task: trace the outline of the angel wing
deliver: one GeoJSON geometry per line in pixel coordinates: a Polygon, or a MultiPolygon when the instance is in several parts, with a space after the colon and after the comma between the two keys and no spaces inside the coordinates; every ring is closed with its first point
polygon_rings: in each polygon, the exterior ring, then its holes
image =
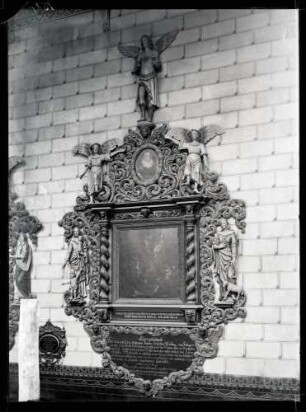
{"type": "Polygon", "coordinates": [[[9,159],[8,170],[9,168],[9,174],[11,173],[12,169],[16,167],[19,164],[23,163],[23,159],[19,156],[11,156],[9,159]]]}
{"type": "Polygon", "coordinates": [[[123,46],[119,45],[118,48],[119,52],[124,56],[127,57],[134,58],[138,55],[139,51],[139,47],[137,46],[123,46]]]}
{"type": "Polygon", "coordinates": [[[155,47],[159,54],[161,54],[164,50],[168,48],[175,39],[179,31],[178,29],[175,29],[166,33],[155,42],[155,47]]]}
{"type": "Polygon", "coordinates": [[[218,135],[222,135],[226,132],[225,131],[221,126],[217,125],[208,125],[198,130],[200,131],[201,139],[204,144],[206,144],[209,142],[218,135]]]}
{"type": "Polygon", "coordinates": [[[120,144],[119,140],[115,138],[113,138],[106,141],[106,142],[101,145],[101,153],[104,154],[111,152],[116,147],[120,144]]]}
{"type": "Polygon", "coordinates": [[[75,155],[80,155],[85,157],[89,157],[91,154],[90,144],[86,143],[82,143],[82,144],[75,145],[72,150],[72,153],[75,155]]]}
{"type": "Polygon", "coordinates": [[[188,131],[188,129],[182,128],[174,128],[172,129],[168,129],[164,136],[165,138],[173,141],[179,145],[182,145],[185,141],[188,131]]]}

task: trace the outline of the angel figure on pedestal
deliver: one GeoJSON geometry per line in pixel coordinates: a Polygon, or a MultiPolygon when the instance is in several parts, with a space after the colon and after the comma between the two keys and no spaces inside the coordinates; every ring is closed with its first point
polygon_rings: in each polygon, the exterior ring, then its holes
{"type": "Polygon", "coordinates": [[[93,204],[93,194],[99,192],[102,188],[102,182],[105,176],[103,174],[103,167],[104,163],[112,160],[112,157],[119,153],[125,152],[125,148],[123,148],[113,151],[119,144],[116,139],[110,139],[103,144],[95,143],[92,145],[86,143],[75,145],[72,151],[74,155],[79,155],[87,157],[87,162],[85,166],[85,170],[80,176],[81,180],[87,173],[87,179],[88,191],[90,198],[90,200],[93,204]]]}
{"type": "Polygon", "coordinates": [[[141,114],[140,122],[146,121],[148,122],[152,122],[154,112],[159,106],[158,86],[157,75],[162,69],[162,65],[160,59],[160,55],[164,50],[168,48],[175,39],[179,30],[175,29],[165,34],[154,43],[151,36],[145,35],[141,37],[139,46],[118,46],[118,50],[123,56],[133,58],[135,62],[134,68],[132,74],[138,76],[138,87],[136,103],[140,110],[141,114]]]}
{"type": "Polygon", "coordinates": [[[197,194],[202,192],[198,189],[203,185],[203,175],[205,171],[208,171],[208,156],[206,148],[206,144],[214,138],[215,136],[224,134],[225,130],[221,127],[217,125],[209,125],[197,130],[194,129],[190,130],[179,128],[169,129],[164,137],[179,145],[178,149],[188,151],[184,172],[184,178],[188,186],[192,182],[194,182],[194,190],[197,194]]]}

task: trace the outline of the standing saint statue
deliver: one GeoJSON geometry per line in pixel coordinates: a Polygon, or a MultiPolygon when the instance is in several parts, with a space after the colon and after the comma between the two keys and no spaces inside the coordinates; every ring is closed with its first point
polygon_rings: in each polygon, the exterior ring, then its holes
{"type": "Polygon", "coordinates": [[[188,186],[194,181],[194,190],[197,194],[202,192],[198,189],[203,185],[203,176],[205,171],[208,171],[208,156],[206,148],[206,144],[216,136],[226,133],[222,127],[215,125],[208,125],[199,130],[189,130],[181,128],[169,129],[164,137],[178,145],[178,150],[187,150],[188,154],[186,160],[183,179],[185,179],[188,186]]]}
{"type": "Polygon", "coordinates": [[[224,218],[220,218],[221,231],[217,232],[214,237],[212,246],[214,255],[213,272],[219,286],[219,295],[218,300],[222,301],[226,299],[230,290],[235,289],[228,286],[231,284],[236,286],[236,272],[237,246],[237,240],[236,233],[230,229],[228,221],[224,218]]]}
{"type": "Polygon", "coordinates": [[[82,300],[87,297],[87,289],[89,282],[89,261],[87,247],[84,237],[80,233],[80,229],[77,227],[73,227],[73,234],[69,242],[68,250],[66,258],[62,268],[64,269],[68,262],[70,269],[70,283],[72,299],[74,301],[82,300]]]}
{"type": "Polygon", "coordinates": [[[118,49],[123,56],[133,58],[135,62],[132,74],[138,76],[138,87],[136,103],[140,110],[141,114],[140,121],[145,121],[152,122],[154,112],[159,107],[158,84],[157,75],[162,69],[162,65],[160,59],[160,54],[167,48],[168,48],[175,39],[179,30],[175,29],[165,34],[154,43],[151,36],[145,35],[141,37],[139,46],[118,46],[118,49]]]}
{"type": "Polygon", "coordinates": [[[93,201],[93,194],[99,192],[102,188],[102,182],[104,178],[103,171],[103,165],[107,162],[111,161],[113,156],[117,154],[125,151],[125,149],[120,149],[113,151],[118,145],[118,141],[115,139],[111,139],[101,145],[95,142],[92,146],[87,143],[75,145],[72,151],[74,155],[81,155],[87,157],[87,161],[84,172],[80,176],[81,180],[87,173],[87,182],[88,192],[90,196],[92,203],[93,201]]]}
{"type": "Polygon", "coordinates": [[[15,264],[13,272],[14,286],[14,302],[17,303],[19,302],[20,298],[30,298],[31,296],[30,272],[32,259],[32,250],[26,233],[20,233],[17,244],[16,249],[16,253],[10,257],[15,258],[15,264]]]}

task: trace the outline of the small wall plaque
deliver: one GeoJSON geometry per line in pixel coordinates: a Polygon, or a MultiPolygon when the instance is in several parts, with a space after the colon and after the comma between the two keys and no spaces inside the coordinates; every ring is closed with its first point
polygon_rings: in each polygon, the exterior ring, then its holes
{"type": "Polygon", "coordinates": [[[65,350],[67,344],[65,328],[61,328],[57,326],[55,326],[48,320],[45,325],[40,327],[39,334],[39,340],[40,362],[41,364],[49,366],[57,364],[62,358],[66,355],[65,350]]]}

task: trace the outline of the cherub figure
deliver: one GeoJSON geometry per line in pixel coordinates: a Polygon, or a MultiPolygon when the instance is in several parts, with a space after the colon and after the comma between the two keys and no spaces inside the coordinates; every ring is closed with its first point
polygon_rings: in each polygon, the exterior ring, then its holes
{"type": "Polygon", "coordinates": [[[79,144],[75,146],[72,151],[74,155],[81,155],[87,157],[87,162],[85,166],[85,170],[80,176],[81,180],[87,173],[88,194],[89,193],[92,203],[93,201],[93,194],[98,192],[102,189],[103,173],[103,167],[104,163],[112,160],[112,157],[119,153],[125,152],[125,148],[123,148],[113,151],[118,145],[118,141],[115,139],[111,139],[101,145],[98,143],[94,143],[92,146],[87,143],[79,144]]]}
{"type": "Polygon", "coordinates": [[[123,56],[133,58],[135,62],[134,68],[131,74],[138,76],[138,87],[136,103],[140,110],[141,114],[140,121],[147,121],[152,122],[154,112],[159,106],[158,86],[157,75],[162,69],[162,65],[160,59],[160,54],[167,48],[168,48],[175,39],[178,33],[178,28],[165,34],[154,43],[151,36],[145,35],[141,37],[139,46],[118,46],[118,49],[123,56]]]}
{"type": "Polygon", "coordinates": [[[166,138],[172,141],[179,146],[179,150],[188,150],[188,155],[186,161],[184,173],[184,178],[189,186],[192,180],[194,183],[194,188],[195,192],[200,193],[199,187],[203,185],[203,173],[209,169],[208,160],[208,156],[206,148],[206,144],[216,136],[226,133],[222,127],[215,125],[209,125],[197,130],[193,129],[189,130],[181,128],[169,129],[165,135],[166,138]]]}

